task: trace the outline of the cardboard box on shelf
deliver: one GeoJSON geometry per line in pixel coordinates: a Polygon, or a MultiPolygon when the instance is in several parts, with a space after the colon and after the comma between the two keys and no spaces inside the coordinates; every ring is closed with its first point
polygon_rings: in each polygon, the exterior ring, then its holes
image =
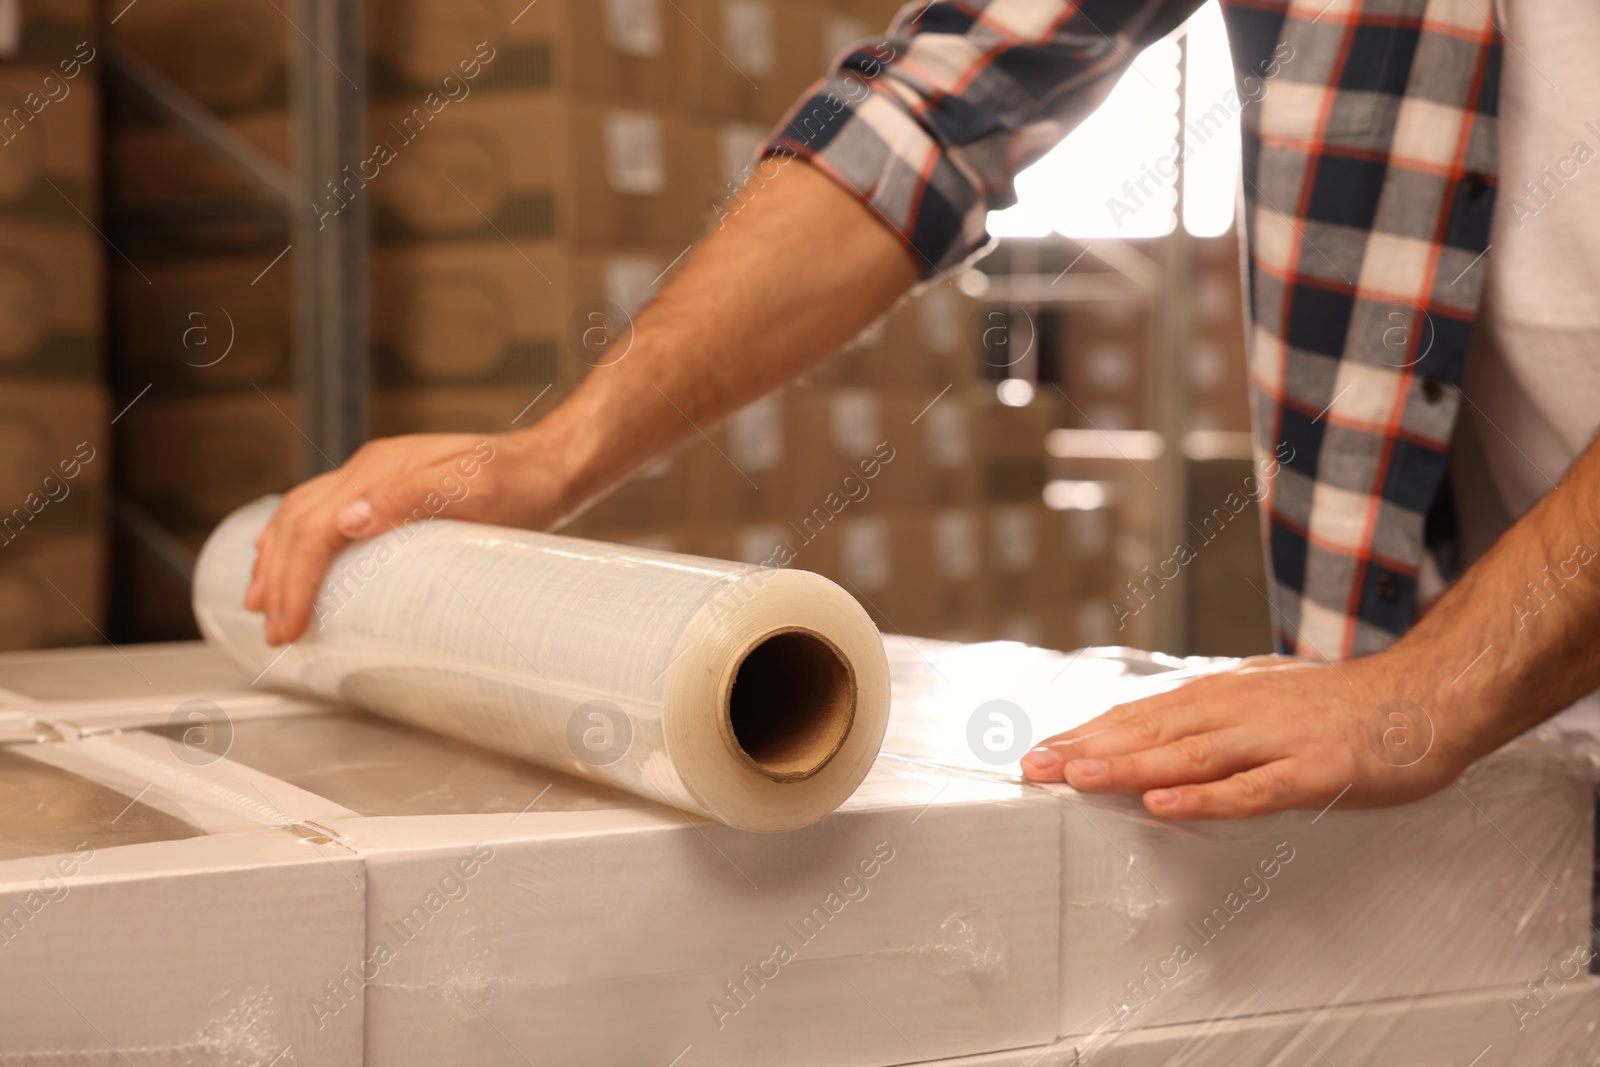
{"type": "MultiPolygon", "coordinates": [[[[156,208],[214,216],[224,209],[244,210],[253,205],[264,211],[276,211],[276,206],[265,203],[238,170],[201,145],[188,131],[168,125],[136,125],[115,127],[106,134],[111,176],[109,198],[121,213],[156,208]]],[[[279,108],[236,115],[226,120],[233,131],[286,170],[290,170],[294,153],[292,122],[289,111],[279,108]]]]}
{"type": "Polygon", "coordinates": [[[754,201],[788,163],[777,158],[763,159],[759,153],[771,132],[770,124],[748,119],[707,116],[691,116],[684,127],[690,145],[686,157],[690,168],[689,189],[701,217],[709,219],[712,229],[720,227],[754,201]]]}
{"type": "Polygon", "coordinates": [[[109,432],[109,401],[104,388],[88,383],[7,383],[0,393],[0,542],[18,536],[23,529],[81,531],[97,528],[110,479],[109,432]]]}
{"type": "Polygon", "coordinates": [[[999,403],[990,395],[973,402],[971,412],[976,432],[977,451],[982,465],[981,488],[986,500],[1038,502],[1047,480],[1048,463],[1045,450],[1045,435],[1055,426],[1059,416],[1056,405],[1045,395],[1025,406],[1017,407],[999,403]]]}
{"type": "Polygon", "coordinates": [[[140,0],[140,4],[123,12],[110,28],[110,39],[145,61],[210,110],[226,116],[286,107],[289,99],[287,65],[289,28],[272,0],[140,0]]]}
{"type": "Polygon", "coordinates": [[[603,369],[627,357],[632,317],[653,294],[677,251],[639,246],[586,250],[551,241],[506,241],[492,234],[488,239],[382,247],[372,261],[372,330],[376,381],[385,386],[496,384],[523,387],[555,383],[554,396],[569,388],[592,369],[603,369]]]}
{"type": "MultiPolygon", "coordinates": [[[[113,624],[138,635],[140,642],[192,640],[199,637],[189,586],[140,544],[130,538],[123,538],[113,549],[112,595],[113,599],[113,624]]],[[[168,532],[192,556],[198,556],[209,531],[168,532]]]]}
{"type": "Polygon", "coordinates": [[[6,543],[0,559],[0,651],[99,643],[105,619],[108,540],[103,524],[80,532],[43,529],[25,530],[6,543]]]}
{"type": "Polygon", "coordinates": [[[436,114],[406,101],[384,101],[370,108],[369,124],[375,144],[373,155],[337,179],[315,210],[334,214],[355,196],[372,196],[374,240],[384,243],[473,238],[525,240],[553,238],[589,244],[664,243],[679,250],[702,234],[707,221],[694,189],[693,142],[685,119],[670,109],[636,103],[595,101],[547,94],[475,95],[436,114]]]}
{"type": "Polygon", "coordinates": [[[928,512],[893,511],[842,517],[835,534],[838,557],[838,582],[851,592],[886,633],[926,636],[940,632],[945,624],[946,606],[935,560],[935,549],[928,512]]]}
{"type": "Polygon", "coordinates": [[[149,382],[162,395],[205,392],[287,388],[291,378],[293,264],[288,257],[273,264],[274,250],[246,255],[194,258],[143,267],[143,274],[118,266],[111,278],[119,325],[118,352],[123,377],[136,391],[149,382]]]}
{"type": "Polygon", "coordinates": [[[207,530],[236,508],[263,495],[285,491],[297,481],[298,459],[303,442],[291,420],[296,418],[295,398],[285,390],[243,393],[171,398],[153,395],[142,398],[122,415],[117,442],[125,490],[171,532],[207,530]]]}
{"type": "Polygon", "coordinates": [[[694,554],[764,566],[810,571],[837,581],[839,574],[839,540],[836,530],[825,528],[820,532],[791,522],[774,520],[769,522],[700,524],[695,527],[691,539],[694,554]]]}
{"type": "Polygon", "coordinates": [[[99,379],[103,339],[102,314],[105,260],[100,238],[86,226],[63,227],[10,220],[0,221],[0,379],[66,379],[88,382],[99,379]]]}
{"type": "Polygon", "coordinates": [[[432,385],[425,387],[385,388],[374,391],[371,410],[373,437],[383,437],[415,433],[469,433],[494,434],[528,426],[549,412],[559,400],[559,390],[531,384],[517,387],[453,386],[432,385]]]}
{"type": "Polygon", "coordinates": [[[1190,381],[1192,405],[1191,430],[1247,431],[1250,427],[1248,374],[1245,338],[1245,310],[1236,233],[1199,242],[1200,269],[1195,296],[1196,339],[1190,355],[1190,381]]]}
{"type": "Polygon", "coordinates": [[[1063,314],[1060,325],[1064,390],[1073,400],[1064,413],[1065,423],[1080,428],[1096,427],[1104,431],[1148,427],[1147,405],[1150,334],[1150,312],[1145,302],[1137,299],[1113,299],[1072,304],[1063,314]]]}
{"type": "Polygon", "coordinates": [[[806,416],[799,390],[788,389],[768,394],[731,415],[722,423],[705,431],[707,439],[691,442],[689,449],[691,510],[696,519],[721,523],[799,520],[807,507],[820,502],[804,495],[795,475],[803,466],[806,441],[798,423],[806,416]]]}
{"type": "Polygon", "coordinates": [[[980,469],[971,410],[964,393],[952,390],[944,393],[913,417],[922,432],[916,442],[928,487],[926,503],[936,506],[956,506],[972,503],[980,497],[980,469]]]}
{"type": "Polygon", "coordinates": [[[1039,505],[1019,503],[989,507],[986,511],[987,568],[995,613],[1000,616],[1049,606],[1052,599],[1048,589],[1047,577],[1054,569],[1055,561],[1046,559],[1051,547],[1045,544],[1044,528],[1049,512],[1039,505]]]}
{"type": "Polygon", "coordinates": [[[792,424],[800,459],[795,471],[794,496],[795,509],[807,515],[820,506],[837,511],[845,500],[856,511],[925,505],[929,500],[933,482],[923,448],[926,430],[912,422],[934,396],[854,388],[827,390],[803,389],[793,390],[792,424]]]}
{"type": "Polygon", "coordinates": [[[97,65],[104,62],[92,44],[83,41],[68,47],[55,59],[41,63],[8,64],[0,68],[0,193],[0,219],[17,218],[35,222],[48,221],[76,231],[84,228],[84,219],[99,216],[100,100],[97,65]]]}
{"type": "Polygon", "coordinates": [[[987,534],[981,509],[970,506],[941,508],[925,518],[927,535],[930,539],[933,573],[939,598],[940,632],[969,623],[986,615],[992,606],[992,588],[988,579],[987,534]]]}
{"type": "Polygon", "coordinates": [[[487,43],[493,51],[472,85],[473,92],[552,90],[586,96],[658,103],[675,97],[681,58],[691,29],[667,0],[543,0],[532,8],[499,0],[407,0],[372,11],[369,33],[372,73],[379,96],[406,97],[453,90],[441,78],[487,43]]]}
{"type": "Polygon", "coordinates": [[[792,0],[681,0],[681,15],[699,32],[685,34],[680,70],[682,103],[689,109],[702,114],[751,119],[773,124],[811,84],[823,76],[827,66],[823,53],[823,13],[816,5],[792,0]]]}
{"type": "Polygon", "coordinates": [[[96,23],[98,9],[95,0],[21,0],[14,25],[18,31],[3,57],[8,62],[30,62],[55,66],[61,59],[72,55],[78,45],[86,41],[92,46],[99,44],[96,23]]]}
{"type": "Polygon", "coordinates": [[[582,516],[583,529],[606,531],[638,531],[686,522],[693,518],[689,505],[693,460],[680,450],[656,460],[638,471],[626,481],[589,507],[582,516]]]}
{"type": "Polygon", "coordinates": [[[914,299],[907,299],[843,348],[840,352],[809,375],[819,386],[869,386],[918,389],[928,388],[935,392],[951,387],[952,391],[965,392],[978,373],[980,361],[974,350],[972,316],[978,306],[949,284],[937,285],[914,299]]]}

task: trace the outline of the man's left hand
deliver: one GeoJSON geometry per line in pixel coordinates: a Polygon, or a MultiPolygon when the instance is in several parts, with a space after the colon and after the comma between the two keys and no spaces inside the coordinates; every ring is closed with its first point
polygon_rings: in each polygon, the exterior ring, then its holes
{"type": "Polygon", "coordinates": [[[1228,671],[1199,678],[1172,691],[1117,707],[1074,729],[1045,740],[1022,759],[1024,775],[1034,782],[1063,782],[1090,793],[1140,793],[1151,813],[1173,819],[1243,818],[1299,808],[1321,809],[1339,798],[1341,806],[1374,807],[1414,801],[1442,789],[1483,752],[1463,724],[1449,721],[1414,664],[1394,650],[1332,665],[1275,657],[1248,660],[1228,671]]]}

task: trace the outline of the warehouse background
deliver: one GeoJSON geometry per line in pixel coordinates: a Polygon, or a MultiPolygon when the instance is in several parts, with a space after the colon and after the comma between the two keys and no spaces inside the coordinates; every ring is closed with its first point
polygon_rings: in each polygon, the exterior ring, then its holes
{"type": "MultiPolygon", "coordinates": [[[[1181,179],[1160,203],[1159,236],[1009,236],[975,271],[940,280],[797,383],[753,405],[640,474],[564,532],[755,563],[786,542],[800,565],[841,582],[887,631],[968,640],[1011,639],[1060,648],[1112,643],[1210,654],[1265,652],[1270,635],[1255,505],[1227,508],[1251,474],[1236,233],[1196,236],[1180,222],[1181,179]],[[818,506],[883,441],[894,457],[838,510],[818,506]],[[1200,547],[1181,568],[1169,562],[1179,541],[1200,547]]],[[[0,649],[193,637],[186,574],[209,529],[239,504],[289,487],[318,465],[306,421],[296,265],[305,243],[263,187],[172,116],[187,106],[287,173],[296,167],[310,111],[296,102],[307,36],[298,7],[276,0],[28,0],[0,11],[0,286],[0,649]]],[[[718,215],[764,134],[844,46],[882,32],[898,4],[878,0],[400,0],[367,5],[356,64],[327,62],[364,109],[363,151],[303,209],[308,218],[362,222],[367,240],[368,431],[373,435],[436,431],[500,432],[532,424],[606,360],[581,340],[597,308],[609,325],[642,307],[718,215]]],[[[1168,42],[1161,92],[1172,100],[1170,141],[1182,123],[1182,44],[1168,42]]]]}

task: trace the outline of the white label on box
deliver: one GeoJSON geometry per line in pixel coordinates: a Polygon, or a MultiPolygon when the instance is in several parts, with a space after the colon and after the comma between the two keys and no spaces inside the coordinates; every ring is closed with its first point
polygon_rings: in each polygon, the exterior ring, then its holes
{"type": "Polygon", "coordinates": [[[933,530],[935,567],[942,578],[954,581],[963,581],[975,577],[980,569],[978,524],[972,513],[966,510],[952,509],[940,512],[934,517],[933,530]]]}
{"type": "Polygon", "coordinates": [[[957,354],[960,342],[959,304],[955,296],[945,287],[930,289],[916,303],[918,324],[922,341],[931,350],[945,356],[957,354]]]}
{"type": "Polygon", "coordinates": [[[1110,531],[1107,511],[1103,508],[1071,510],[1066,513],[1069,530],[1070,545],[1076,555],[1083,559],[1102,556],[1109,547],[1110,531]]]}
{"type": "Polygon", "coordinates": [[[718,131],[719,159],[723,178],[737,187],[742,186],[751,172],[757,155],[766,139],[767,128],[756,124],[729,122],[721,125],[718,131]]]}
{"type": "Polygon", "coordinates": [[[869,36],[870,30],[865,22],[851,16],[834,14],[827,17],[823,24],[823,47],[821,59],[824,66],[829,66],[847,49],[859,41],[869,36]]]}
{"type": "Polygon", "coordinates": [[[738,560],[747,564],[756,565],[768,564],[778,552],[781,546],[788,545],[784,529],[774,525],[759,525],[744,528],[739,531],[736,551],[738,560]]]}
{"type": "Polygon", "coordinates": [[[779,395],[769,395],[736,412],[729,421],[730,459],[743,471],[769,471],[781,465],[785,458],[782,403],[779,395]]]}
{"type": "Polygon", "coordinates": [[[842,457],[854,459],[868,456],[883,439],[880,435],[879,403],[876,395],[868,390],[839,390],[830,399],[830,430],[835,449],[842,457]]]}
{"type": "Polygon", "coordinates": [[[1127,408],[1119,404],[1097,404],[1088,411],[1088,418],[1092,426],[1099,431],[1116,431],[1134,429],[1133,421],[1127,408]]]}
{"type": "Polygon", "coordinates": [[[631,318],[655,295],[655,280],[661,272],[659,262],[651,257],[631,255],[609,257],[602,266],[602,283],[606,299],[619,307],[631,318]]]}
{"type": "Polygon", "coordinates": [[[22,23],[21,0],[0,0],[0,58],[15,58],[21,52],[21,31],[22,23]]]}
{"type": "Polygon", "coordinates": [[[1028,614],[1019,614],[1009,616],[1001,620],[997,628],[997,636],[999,640],[1013,641],[1034,646],[1041,646],[1044,642],[1043,626],[1038,617],[1028,614]]]}
{"type": "Polygon", "coordinates": [[[1097,345],[1090,350],[1086,359],[1086,370],[1089,381],[1098,391],[1111,393],[1125,391],[1134,381],[1134,356],[1131,348],[1124,344],[1111,342],[1097,345]]]}
{"type": "Polygon", "coordinates": [[[993,548],[996,568],[1003,573],[1022,573],[1034,569],[1037,559],[1037,515],[1031,508],[1013,507],[997,510],[992,517],[993,548]]]}
{"type": "Polygon", "coordinates": [[[1110,605],[1100,600],[1093,600],[1079,605],[1076,615],[1077,639],[1082,646],[1101,646],[1114,644],[1116,640],[1112,628],[1113,613],[1110,605]]]}
{"type": "Polygon", "coordinates": [[[730,61],[746,76],[752,78],[770,74],[774,71],[776,64],[774,21],[772,7],[764,0],[727,0],[723,7],[723,42],[730,61]]]}
{"type": "Polygon", "coordinates": [[[625,54],[642,57],[654,57],[662,52],[664,45],[660,0],[605,0],[605,29],[607,40],[614,49],[625,54]]]}
{"type": "Polygon", "coordinates": [[[892,573],[889,531],[886,523],[882,518],[870,517],[847,521],[840,530],[840,546],[842,570],[847,580],[864,590],[877,590],[887,588],[892,582],[892,573]]]}
{"type": "Polygon", "coordinates": [[[1227,375],[1226,359],[1218,345],[1209,340],[1202,339],[1195,342],[1190,363],[1191,382],[1196,389],[1202,391],[1211,391],[1222,385],[1227,375]]]}
{"type": "Polygon", "coordinates": [[[937,403],[922,416],[927,456],[934,467],[957,470],[971,462],[971,447],[966,406],[958,402],[947,401],[937,403]]]}
{"type": "Polygon", "coordinates": [[[607,156],[607,179],[614,192],[628,195],[658,195],[665,191],[667,183],[663,152],[663,135],[659,117],[648,112],[614,111],[606,115],[605,141],[607,156]]]}

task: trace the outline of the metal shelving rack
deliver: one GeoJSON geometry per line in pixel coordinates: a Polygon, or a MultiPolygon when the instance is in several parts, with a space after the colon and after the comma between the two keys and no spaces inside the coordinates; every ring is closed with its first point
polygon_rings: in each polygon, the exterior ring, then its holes
{"type": "Polygon", "coordinates": [[[289,172],[143,60],[107,41],[106,52],[115,70],[167,120],[237,172],[290,223],[290,251],[295,274],[295,383],[303,402],[299,429],[309,446],[301,467],[308,476],[334,467],[365,441],[370,377],[367,280],[368,219],[365,198],[355,197],[339,213],[319,216],[313,205],[325,202],[328,184],[338,180],[346,163],[359,159],[366,113],[362,93],[346,72],[364,76],[364,0],[296,0],[289,34],[291,57],[290,108],[298,134],[296,170],[289,172]]]}
{"type": "MultiPolygon", "coordinates": [[[[300,399],[295,426],[305,443],[299,467],[304,478],[330,470],[347,458],[366,440],[371,376],[368,325],[368,214],[366,197],[354,197],[334,215],[313,207],[328,202],[330,185],[341,179],[344,166],[360,158],[365,121],[364,93],[351,74],[365,82],[365,0],[294,0],[291,19],[286,15],[290,62],[290,111],[297,134],[295,170],[287,170],[152,66],[108,40],[104,49],[114,71],[162,117],[237,172],[290,226],[289,256],[295,274],[293,312],[294,363],[291,377],[300,399]]],[[[118,523],[140,546],[187,585],[192,577],[192,555],[138,505],[119,496],[115,504],[118,523]]]]}

